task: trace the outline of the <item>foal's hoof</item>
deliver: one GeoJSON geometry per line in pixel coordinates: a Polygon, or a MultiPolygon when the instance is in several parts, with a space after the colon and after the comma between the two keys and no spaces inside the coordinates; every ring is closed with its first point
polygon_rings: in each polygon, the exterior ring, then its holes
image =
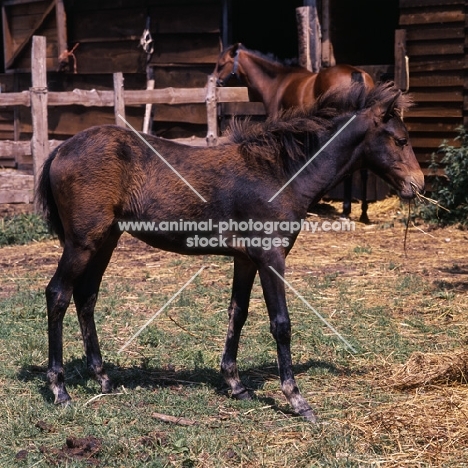
{"type": "Polygon", "coordinates": [[[367,225],[370,224],[371,224],[371,222],[367,215],[361,215],[359,219],[359,223],[360,222],[367,225]]]}
{"type": "Polygon", "coordinates": [[[114,386],[111,380],[107,379],[100,382],[101,384],[101,391],[104,395],[105,394],[113,393],[114,389],[114,386]]]}
{"type": "Polygon", "coordinates": [[[248,391],[250,390],[245,389],[240,392],[235,394],[233,392],[232,397],[232,398],[238,400],[252,400],[253,398],[253,396],[251,392],[248,391]]]}
{"type": "Polygon", "coordinates": [[[71,398],[67,392],[65,391],[66,392],[61,392],[55,395],[54,405],[60,405],[64,407],[65,407],[71,404],[71,398]]]}
{"type": "Polygon", "coordinates": [[[317,423],[317,418],[311,408],[298,412],[299,416],[303,417],[308,421],[312,423],[317,423]]]}

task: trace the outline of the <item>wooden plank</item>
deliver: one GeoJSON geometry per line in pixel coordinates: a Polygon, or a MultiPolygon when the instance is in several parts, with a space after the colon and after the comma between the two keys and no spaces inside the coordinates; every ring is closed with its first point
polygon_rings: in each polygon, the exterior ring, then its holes
{"type": "Polygon", "coordinates": [[[220,13],[219,3],[207,5],[199,4],[193,5],[187,4],[183,6],[183,14],[180,13],[180,8],[176,6],[152,6],[148,8],[135,6],[129,7],[129,1],[124,7],[110,10],[99,8],[77,12],[75,7],[70,15],[71,25],[74,32],[74,40],[80,42],[87,38],[97,38],[118,37],[134,35],[136,31],[141,33],[149,14],[152,24],[151,33],[157,31],[157,35],[174,34],[202,34],[206,33],[219,35],[220,31],[219,23],[220,13]],[[106,28],[102,28],[102,24],[106,24],[106,28]]]}
{"type": "Polygon", "coordinates": [[[4,50],[4,65],[5,69],[8,58],[13,54],[14,47],[12,35],[9,23],[5,5],[2,5],[2,27],[4,50]]]}
{"type": "Polygon", "coordinates": [[[56,17],[57,39],[58,57],[59,59],[61,54],[68,50],[67,25],[67,20],[63,0],[56,0],[56,17]]]}
{"type": "Polygon", "coordinates": [[[460,86],[463,87],[464,80],[463,77],[463,70],[453,72],[449,73],[441,73],[435,74],[433,73],[421,75],[413,74],[411,76],[411,85],[412,89],[420,87],[456,87],[460,86]]]}
{"type": "MultiPolygon", "coordinates": [[[[425,136],[419,137],[410,136],[411,145],[415,148],[433,148],[435,149],[439,147],[441,143],[445,140],[450,140],[450,136],[439,137],[425,136]]],[[[449,143],[457,147],[461,144],[457,141],[453,141],[453,137],[449,143]]],[[[453,135],[454,138],[457,135],[453,135]]]]}
{"type": "Polygon", "coordinates": [[[124,82],[123,73],[118,72],[113,74],[114,90],[114,106],[115,124],[119,126],[126,127],[125,118],[125,109],[124,86],[124,82]]]}
{"type": "Polygon", "coordinates": [[[0,93],[0,107],[7,106],[13,106],[17,105],[30,106],[30,91],[23,91],[22,92],[0,93]]]}
{"type": "Polygon", "coordinates": [[[411,93],[413,98],[416,103],[427,102],[437,102],[446,103],[450,102],[463,103],[463,89],[454,88],[449,90],[445,91],[431,89],[414,91],[412,88],[411,93]]]}
{"type": "Polygon", "coordinates": [[[456,128],[460,126],[460,121],[453,121],[451,122],[446,119],[442,121],[437,119],[437,121],[426,121],[429,119],[421,120],[411,120],[405,113],[405,123],[410,134],[413,132],[432,132],[451,133],[456,132],[456,128]]]}
{"type": "Polygon", "coordinates": [[[220,107],[220,115],[230,116],[241,115],[264,116],[266,115],[265,109],[263,103],[259,102],[229,102],[223,103],[220,107]]]}
{"type": "Polygon", "coordinates": [[[150,64],[170,65],[178,63],[185,64],[216,64],[219,54],[219,36],[216,34],[195,34],[177,35],[167,34],[155,41],[155,49],[150,64]]]}
{"type": "Polygon", "coordinates": [[[217,144],[218,131],[217,112],[217,102],[216,83],[216,79],[214,75],[210,75],[208,78],[206,94],[206,99],[207,129],[207,134],[206,138],[208,146],[213,146],[217,144]]]}
{"type": "Polygon", "coordinates": [[[108,43],[81,43],[75,52],[78,73],[87,74],[93,74],[112,73],[118,70],[124,73],[135,73],[141,71],[141,63],[144,63],[144,58],[146,55],[141,48],[138,48],[138,39],[131,41],[125,41],[117,43],[112,42],[108,43]]]}
{"type": "Polygon", "coordinates": [[[72,91],[58,92],[49,92],[49,105],[56,106],[81,105],[87,107],[94,106],[98,107],[109,106],[114,106],[114,91],[96,90],[84,90],[76,89],[72,91]]]}
{"type": "Polygon", "coordinates": [[[410,74],[412,77],[412,73],[423,72],[438,71],[446,72],[450,70],[456,70],[454,71],[462,70],[466,67],[464,58],[449,59],[445,59],[441,57],[437,60],[427,58],[427,57],[420,61],[414,59],[410,57],[410,74]]]}
{"type": "Polygon", "coordinates": [[[463,112],[461,108],[452,108],[432,106],[425,107],[417,106],[410,109],[405,112],[405,118],[413,118],[417,117],[428,118],[435,118],[433,117],[442,118],[460,118],[463,116],[463,112]]]}
{"type": "MultiPolygon", "coordinates": [[[[146,104],[178,104],[205,103],[206,93],[205,88],[169,88],[148,90],[124,90],[123,94],[126,105],[130,106],[146,104]]],[[[114,92],[105,90],[84,90],[76,89],[72,91],[54,92],[48,92],[48,105],[56,106],[81,105],[87,107],[94,106],[99,107],[114,106],[114,92]]],[[[220,102],[249,102],[247,87],[235,87],[227,88],[216,88],[217,100],[220,102]]],[[[0,107],[7,106],[21,105],[26,106],[30,106],[30,95],[29,90],[17,93],[0,93],[0,107]]]]}
{"type": "MultiPolygon", "coordinates": [[[[53,9],[55,5],[55,0],[52,0],[51,2],[43,14],[35,24],[31,30],[19,45],[13,52],[11,56],[7,58],[6,63],[6,68],[11,68],[16,58],[23,50],[28,44],[31,39],[36,32],[41,26],[44,22],[53,9]]],[[[44,51],[45,53],[45,46],[44,51]]]]}
{"type": "Polygon", "coordinates": [[[192,124],[196,124],[206,126],[207,122],[206,108],[206,104],[173,105],[156,104],[155,107],[154,122],[174,122],[192,124]]]}
{"type": "Polygon", "coordinates": [[[174,6],[158,6],[149,8],[149,14],[154,25],[154,29],[158,34],[190,34],[207,33],[220,35],[220,19],[221,15],[220,2],[203,5],[198,2],[193,6],[187,2],[182,11],[180,7],[174,6]]]}
{"type": "Polygon", "coordinates": [[[320,25],[315,0],[310,3],[310,5],[296,8],[296,18],[298,33],[299,55],[299,64],[310,71],[317,73],[321,67],[321,49],[322,47],[320,33],[320,25]]]}
{"type": "MultiPolygon", "coordinates": [[[[0,143],[0,158],[15,158],[23,156],[31,155],[31,141],[23,141],[1,140],[0,143]]],[[[62,140],[57,140],[49,140],[49,147],[51,151],[64,141],[62,140]]]]}
{"type": "Polygon", "coordinates": [[[407,13],[403,10],[399,22],[400,26],[405,26],[426,24],[454,23],[459,22],[464,23],[465,19],[465,14],[462,8],[453,11],[447,10],[412,13],[407,13]]]}
{"type": "Polygon", "coordinates": [[[42,36],[33,36],[32,41],[32,62],[33,66],[32,71],[31,106],[31,111],[33,127],[33,135],[31,141],[31,149],[33,157],[33,168],[36,187],[37,185],[41,169],[49,153],[47,106],[47,87],[46,64],[46,38],[42,36]]]}
{"type": "Polygon", "coordinates": [[[152,66],[155,82],[158,88],[174,87],[175,88],[202,87],[206,85],[207,76],[213,73],[214,69],[214,64],[198,64],[185,66],[180,64],[176,66],[152,66]]]}
{"type": "Polygon", "coordinates": [[[408,55],[412,57],[417,56],[435,56],[439,55],[443,56],[452,55],[464,55],[464,43],[460,41],[461,42],[455,43],[433,42],[415,42],[407,44],[408,55]]]}
{"type": "Polygon", "coordinates": [[[334,66],[336,62],[333,52],[333,49],[330,36],[331,36],[330,13],[330,0],[321,0],[321,27],[322,39],[321,62],[321,66],[324,67],[334,66]]]}
{"type": "Polygon", "coordinates": [[[400,9],[415,7],[443,6],[456,5],[464,5],[464,0],[399,0],[399,5],[400,9]]]}
{"type": "Polygon", "coordinates": [[[407,91],[409,86],[409,78],[408,61],[406,47],[406,30],[402,29],[395,30],[394,62],[395,62],[394,76],[394,80],[395,84],[398,88],[402,90],[407,91]]]}
{"type": "Polygon", "coordinates": [[[437,27],[411,28],[407,29],[407,41],[433,41],[437,40],[458,39],[463,40],[465,37],[465,33],[463,25],[457,26],[451,24],[444,27],[437,27]]]}

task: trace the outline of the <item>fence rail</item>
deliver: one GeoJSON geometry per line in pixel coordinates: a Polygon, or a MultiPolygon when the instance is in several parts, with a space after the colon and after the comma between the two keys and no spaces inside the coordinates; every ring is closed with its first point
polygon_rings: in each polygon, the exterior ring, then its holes
{"type": "Polygon", "coordinates": [[[27,91],[0,94],[0,107],[21,106],[31,107],[33,126],[33,134],[31,142],[6,140],[0,141],[0,155],[5,156],[13,156],[17,158],[32,154],[33,161],[34,179],[37,179],[38,173],[50,150],[57,146],[61,142],[57,140],[48,140],[47,131],[48,126],[47,111],[47,106],[61,106],[78,105],[88,107],[115,107],[116,124],[122,125],[122,120],[116,115],[124,113],[125,106],[131,106],[161,104],[175,105],[180,104],[206,104],[207,116],[207,135],[205,140],[200,138],[184,139],[190,144],[205,144],[212,145],[217,143],[218,134],[217,117],[217,103],[249,102],[247,88],[225,88],[217,87],[214,77],[210,75],[205,88],[174,88],[135,90],[125,90],[122,84],[123,78],[121,73],[114,73],[114,90],[86,90],[76,89],[64,92],[49,92],[46,85],[45,74],[46,66],[45,43],[45,37],[33,36],[32,43],[32,80],[33,86],[27,91]]]}

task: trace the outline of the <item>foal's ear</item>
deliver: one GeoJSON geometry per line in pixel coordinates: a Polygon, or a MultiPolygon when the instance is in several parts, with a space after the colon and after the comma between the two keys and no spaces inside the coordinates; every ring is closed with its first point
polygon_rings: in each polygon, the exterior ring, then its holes
{"type": "Polygon", "coordinates": [[[382,119],[384,123],[388,121],[391,118],[395,116],[395,110],[397,102],[401,95],[401,91],[398,91],[395,95],[390,101],[387,105],[387,109],[385,111],[382,119]]]}
{"type": "Polygon", "coordinates": [[[399,99],[401,95],[401,91],[398,91],[385,102],[381,102],[372,106],[371,111],[373,115],[375,125],[378,126],[379,124],[388,122],[391,118],[395,116],[397,112],[397,104],[399,99]]]}

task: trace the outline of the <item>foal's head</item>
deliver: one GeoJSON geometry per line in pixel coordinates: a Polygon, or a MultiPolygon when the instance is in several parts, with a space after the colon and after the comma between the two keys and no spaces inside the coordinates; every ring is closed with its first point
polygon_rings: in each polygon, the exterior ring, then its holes
{"type": "Polygon", "coordinates": [[[424,191],[424,177],[411,145],[407,128],[402,119],[402,114],[411,104],[411,100],[389,83],[375,88],[368,93],[365,107],[360,113],[364,119],[371,122],[364,141],[365,164],[398,191],[401,198],[408,199],[414,198],[417,192],[424,191]]]}

